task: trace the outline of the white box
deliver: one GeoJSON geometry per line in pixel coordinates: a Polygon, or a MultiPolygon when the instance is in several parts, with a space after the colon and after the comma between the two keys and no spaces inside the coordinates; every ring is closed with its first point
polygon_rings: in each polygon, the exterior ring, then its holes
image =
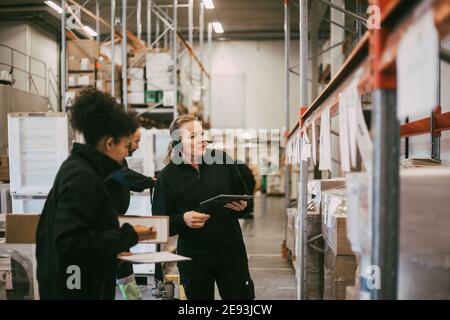
{"type": "Polygon", "coordinates": [[[8,116],[8,128],[10,175],[11,194],[47,194],[52,186],[56,175],[63,161],[67,159],[69,152],[69,148],[68,125],[67,114],[61,113],[10,113],[8,116]]]}
{"type": "Polygon", "coordinates": [[[145,102],[145,93],[143,92],[130,92],[132,93],[128,93],[128,103],[131,104],[144,104],[145,102]]]}
{"type": "Polygon", "coordinates": [[[132,68],[128,69],[128,78],[131,79],[144,79],[144,68],[132,68]]]}
{"type": "Polygon", "coordinates": [[[34,214],[41,214],[44,207],[47,195],[12,195],[12,213],[16,213],[21,214],[21,213],[34,214]]]}
{"type": "Polygon", "coordinates": [[[128,91],[133,92],[144,92],[145,88],[145,81],[141,79],[129,79],[128,90],[128,91]]]}
{"type": "Polygon", "coordinates": [[[76,75],[69,75],[68,78],[68,86],[71,87],[77,86],[77,82],[78,78],[76,75]]]}
{"type": "Polygon", "coordinates": [[[170,53],[149,53],[146,57],[147,79],[147,90],[169,90],[173,89],[173,64],[172,57],[170,53]]]}

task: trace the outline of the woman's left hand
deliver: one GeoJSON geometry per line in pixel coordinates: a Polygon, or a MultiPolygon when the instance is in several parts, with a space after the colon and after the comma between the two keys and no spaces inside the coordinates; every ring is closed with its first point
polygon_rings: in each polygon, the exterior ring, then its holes
{"type": "Polygon", "coordinates": [[[234,202],[228,203],[223,207],[230,209],[234,211],[239,212],[243,211],[247,206],[247,201],[242,200],[238,202],[234,202]]]}

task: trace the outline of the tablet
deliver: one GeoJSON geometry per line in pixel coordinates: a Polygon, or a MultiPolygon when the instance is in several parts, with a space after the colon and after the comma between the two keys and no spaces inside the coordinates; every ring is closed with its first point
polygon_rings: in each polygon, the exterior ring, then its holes
{"type": "Polygon", "coordinates": [[[249,195],[228,195],[222,194],[206,200],[200,203],[201,208],[202,207],[208,207],[216,205],[224,205],[228,203],[236,201],[237,202],[241,200],[247,201],[253,199],[253,196],[249,195]]]}

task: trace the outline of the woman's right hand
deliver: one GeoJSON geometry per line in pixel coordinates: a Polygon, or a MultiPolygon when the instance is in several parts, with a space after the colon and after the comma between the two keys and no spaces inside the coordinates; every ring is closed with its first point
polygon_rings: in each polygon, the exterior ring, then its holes
{"type": "Polygon", "coordinates": [[[151,228],[141,225],[133,225],[134,229],[138,236],[139,240],[139,241],[143,241],[156,239],[157,233],[156,229],[153,227],[149,227],[151,228]]]}
{"type": "Polygon", "coordinates": [[[187,226],[194,229],[198,229],[204,227],[205,223],[210,217],[210,215],[201,213],[194,211],[190,211],[185,213],[184,213],[183,217],[185,222],[187,226]]]}

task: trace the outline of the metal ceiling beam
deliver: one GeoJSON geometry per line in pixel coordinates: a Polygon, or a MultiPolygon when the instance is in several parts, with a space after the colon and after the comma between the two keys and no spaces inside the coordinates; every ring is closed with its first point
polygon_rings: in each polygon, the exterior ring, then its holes
{"type": "Polygon", "coordinates": [[[367,19],[356,14],[348,10],[341,7],[326,0],[317,0],[327,5],[332,8],[341,12],[361,22],[365,25],[366,25],[367,19]]]}

